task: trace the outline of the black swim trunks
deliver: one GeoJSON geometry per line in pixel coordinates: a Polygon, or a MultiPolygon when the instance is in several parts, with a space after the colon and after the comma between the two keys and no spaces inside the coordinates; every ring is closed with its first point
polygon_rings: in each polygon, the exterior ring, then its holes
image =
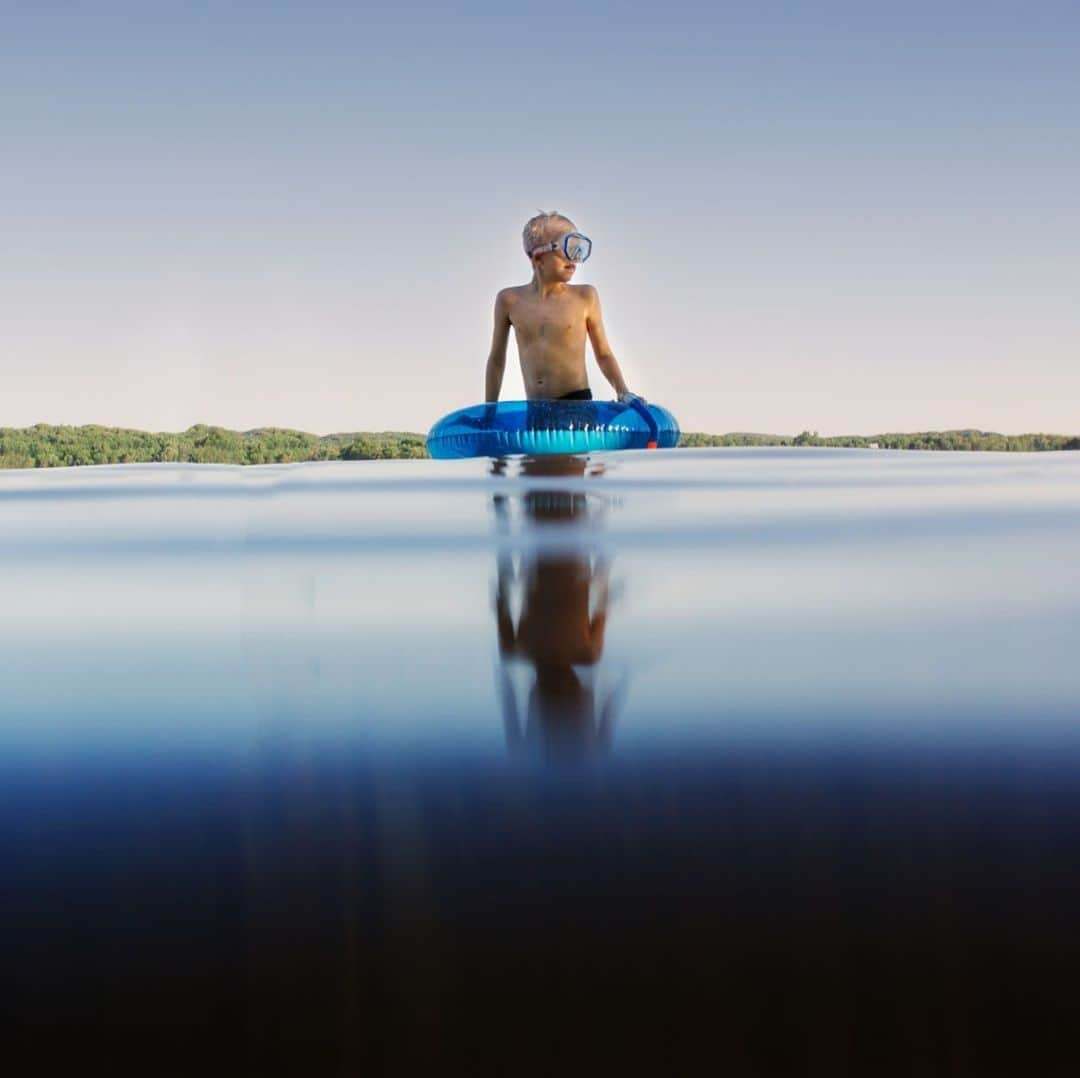
{"type": "Polygon", "coordinates": [[[590,401],[594,398],[590,388],[586,388],[566,394],[556,399],[562,401],[590,401]]]}

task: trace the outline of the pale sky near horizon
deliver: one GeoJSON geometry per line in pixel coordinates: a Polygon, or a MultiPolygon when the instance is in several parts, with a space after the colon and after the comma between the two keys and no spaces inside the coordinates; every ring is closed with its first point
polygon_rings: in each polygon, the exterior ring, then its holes
{"type": "MultiPolygon", "coordinates": [[[[6,9],[0,48],[0,187],[6,223],[0,285],[0,426],[93,422],[168,431],[204,421],[237,429],[274,425],[314,431],[426,429],[445,411],[481,400],[494,291],[529,278],[519,236],[524,219],[541,208],[567,212],[596,245],[577,279],[599,287],[609,336],[631,387],[672,409],[685,430],[850,433],[957,428],[1080,433],[1080,5],[1069,3],[694,3],[472,4],[216,3],[41,3],[6,9]]],[[[502,397],[524,395],[512,346],[502,397]]],[[[589,378],[598,396],[611,395],[590,355],[589,378]]]]}

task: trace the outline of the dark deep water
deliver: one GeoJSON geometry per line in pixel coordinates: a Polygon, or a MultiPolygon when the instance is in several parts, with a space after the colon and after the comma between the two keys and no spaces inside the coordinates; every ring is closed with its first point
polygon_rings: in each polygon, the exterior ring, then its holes
{"type": "Polygon", "coordinates": [[[1004,455],[721,449],[542,461],[389,462],[251,469],[140,466],[0,475],[0,709],[0,847],[6,1048],[30,1048],[38,1071],[59,1059],[151,1074],[577,1073],[614,1071],[911,1075],[1077,1074],[1080,1063],[1080,725],[1079,454],[1004,455]]]}

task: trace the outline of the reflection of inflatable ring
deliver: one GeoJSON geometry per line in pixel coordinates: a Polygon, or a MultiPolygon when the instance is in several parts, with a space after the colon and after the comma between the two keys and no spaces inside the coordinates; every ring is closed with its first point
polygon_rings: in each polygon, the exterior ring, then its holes
{"type": "Polygon", "coordinates": [[[427,448],[432,457],[441,459],[484,456],[561,454],[647,448],[653,443],[659,448],[672,448],[678,444],[680,428],[673,415],[659,405],[636,403],[624,404],[612,401],[540,401],[512,401],[472,406],[447,415],[433,426],[427,438],[427,448]]]}

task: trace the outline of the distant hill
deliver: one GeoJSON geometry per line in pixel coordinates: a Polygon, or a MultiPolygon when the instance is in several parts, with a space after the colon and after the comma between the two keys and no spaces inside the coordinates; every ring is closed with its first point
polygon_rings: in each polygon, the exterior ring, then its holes
{"type": "Polygon", "coordinates": [[[684,432],[680,440],[680,447],[737,446],[813,446],[918,450],[1038,451],[1072,449],[1080,449],[1080,437],[1040,433],[1015,435],[1005,435],[968,428],[959,430],[822,437],[815,432],[805,431],[793,436],[747,433],[734,433],[717,435],[684,432]]]}
{"type": "Polygon", "coordinates": [[[279,428],[262,428],[241,432],[200,424],[180,433],[161,433],[93,425],[75,427],[40,424],[25,429],[0,428],[0,467],[14,468],[116,463],[173,462],[256,464],[345,459],[414,458],[426,457],[425,436],[404,432],[334,434],[321,437],[301,431],[279,428]]]}
{"type": "MultiPolygon", "coordinates": [[[[240,432],[199,424],[179,433],[159,433],[95,425],[65,426],[41,424],[26,428],[0,428],[0,468],[26,468],[117,463],[174,462],[256,464],[328,460],[413,459],[426,457],[425,435],[409,432],[354,432],[317,435],[284,428],[261,428],[240,432]]],[[[1080,449],[1080,437],[1048,434],[1007,435],[966,429],[945,432],[891,433],[867,436],[821,437],[807,430],[793,436],[751,433],[705,434],[683,433],[679,447],[766,446],[820,446],[893,449],[1024,451],[1080,449]]]]}

